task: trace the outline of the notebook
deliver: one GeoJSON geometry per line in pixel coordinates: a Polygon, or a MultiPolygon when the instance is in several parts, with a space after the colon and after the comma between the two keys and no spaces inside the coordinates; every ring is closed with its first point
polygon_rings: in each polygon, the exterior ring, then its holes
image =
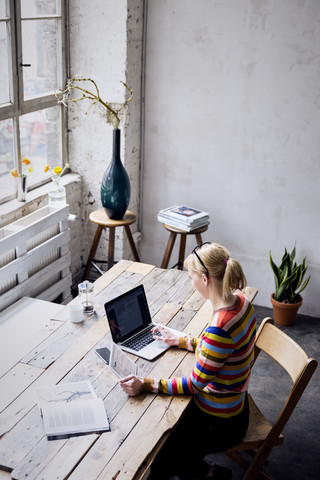
{"type": "MultiPolygon", "coordinates": [[[[140,285],[109,301],[104,305],[113,341],[117,345],[123,350],[148,360],[152,360],[168,349],[170,346],[154,339],[151,330],[156,324],[152,323],[149,309],[143,285],[140,285]]],[[[170,329],[179,336],[185,336],[185,334],[176,330],[170,329]]]]}

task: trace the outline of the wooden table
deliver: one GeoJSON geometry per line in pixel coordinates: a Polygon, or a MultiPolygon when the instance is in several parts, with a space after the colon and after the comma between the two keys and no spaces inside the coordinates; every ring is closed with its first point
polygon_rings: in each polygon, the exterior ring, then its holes
{"type": "MultiPolygon", "coordinates": [[[[187,273],[179,270],[164,270],[150,265],[122,260],[95,282],[95,300],[96,314],[81,324],[71,324],[68,319],[67,307],[25,297],[0,315],[0,470],[0,479],[5,478],[4,470],[9,471],[8,478],[23,479],[78,479],[135,480],[147,477],[150,463],[171,429],[178,420],[189,402],[191,397],[158,395],[143,393],[136,397],[127,397],[118,385],[118,380],[94,352],[95,347],[112,344],[104,312],[104,303],[109,299],[131,288],[140,283],[144,284],[151,314],[155,321],[172,326],[194,336],[199,335],[210,317],[210,304],[202,299],[192,288],[187,273]],[[103,397],[112,431],[101,434],[92,434],[61,440],[48,441],[44,434],[43,424],[35,399],[34,390],[41,386],[89,379],[99,396],[103,397]]],[[[161,377],[186,374],[192,370],[194,362],[194,354],[171,348],[157,360],[150,362],[131,355],[142,375],[161,377]]],[[[252,297],[255,291],[249,289],[248,294],[252,297]]]]}

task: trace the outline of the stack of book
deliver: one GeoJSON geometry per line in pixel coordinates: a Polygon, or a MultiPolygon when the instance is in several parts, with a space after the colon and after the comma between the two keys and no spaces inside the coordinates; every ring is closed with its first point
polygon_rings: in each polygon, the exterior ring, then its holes
{"type": "Polygon", "coordinates": [[[182,205],[180,206],[173,206],[159,211],[157,217],[159,222],[163,223],[176,228],[189,232],[196,229],[209,224],[209,217],[208,213],[188,206],[182,205]]]}

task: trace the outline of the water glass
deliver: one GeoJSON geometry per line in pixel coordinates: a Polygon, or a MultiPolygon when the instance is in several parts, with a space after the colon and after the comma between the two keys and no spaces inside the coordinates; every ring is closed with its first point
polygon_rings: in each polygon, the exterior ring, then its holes
{"type": "Polygon", "coordinates": [[[93,314],[94,312],[94,284],[86,280],[85,281],[79,284],[78,287],[79,299],[80,303],[82,306],[84,314],[89,315],[93,314]]]}

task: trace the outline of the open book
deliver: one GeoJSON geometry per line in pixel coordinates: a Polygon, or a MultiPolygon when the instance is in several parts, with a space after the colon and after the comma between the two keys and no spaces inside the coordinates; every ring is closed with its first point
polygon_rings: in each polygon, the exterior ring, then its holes
{"type": "Polygon", "coordinates": [[[68,383],[45,387],[40,388],[36,390],[37,401],[43,420],[45,433],[49,440],[87,433],[109,431],[110,427],[102,399],[98,398],[91,385],[87,380],[82,382],[68,383]]]}

